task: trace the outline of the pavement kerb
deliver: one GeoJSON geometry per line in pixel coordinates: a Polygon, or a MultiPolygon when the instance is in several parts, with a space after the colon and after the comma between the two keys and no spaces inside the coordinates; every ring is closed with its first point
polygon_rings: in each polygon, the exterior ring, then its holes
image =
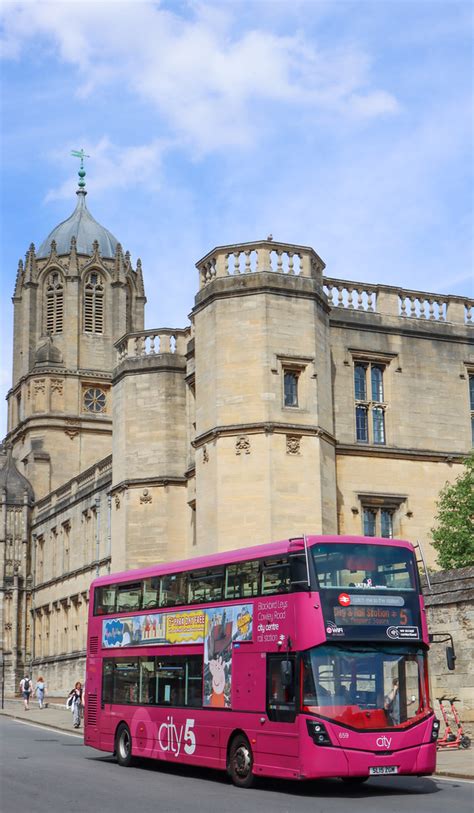
{"type": "MultiPolygon", "coordinates": [[[[55,725],[47,721],[47,718],[39,720],[34,720],[25,716],[25,712],[19,713],[15,711],[6,709],[0,709],[0,716],[5,716],[39,727],[45,727],[58,732],[70,734],[75,737],[83,739],[83,731],[77,733],[70,730],[69,726],[55,725]]],[[[458,779],[474,781],[474,770],[472,773],[449,771],[442,769],[438,769],[433,776],[437,776],[454,780],[458,779]]],[[[64,704],[54,704],[50,703],[48,708],[53,708],[59,710],[64,710],[64,704]]]]}
{"type": "Polygon", "coordinates": [[[474,775],[472,774],[456,773],[452,773],[440,770],[433,775],[438,776],[445,778],[466,780],[470,781],[474,781],[474,775]]]}
{"type": "Polygon", "coordinates": [[[45,727],[62,733],[66,733],[75,737],[83,738],[83,731],[79,732],[70,731],[63,726],[55,725],[49,722],[43,720],[39,721],[26,717],[22,714],[0,709],[0,716],[10,717],[11,718],[38,727],[45,727]]]}

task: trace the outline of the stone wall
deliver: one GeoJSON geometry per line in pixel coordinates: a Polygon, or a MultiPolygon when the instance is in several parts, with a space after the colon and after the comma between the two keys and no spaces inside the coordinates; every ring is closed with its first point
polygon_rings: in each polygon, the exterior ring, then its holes
{"type": "Polygon", "coordinates": [[[456,655],[456,667],[454,671],[448,671],[446,661],[445,649],[447,644],[432,644],[429,658],[432,693],[436,709],[438,705],[435,698],[446,694],[457,697],[461,700],[457,706],[463,721],[474,721],[474,570],[474,566],[465,568],[437,572],[431,575],[431,591],[424,584],[424,594],[429,631],[433,633],[450,633],[453,637],[456,655]]]}

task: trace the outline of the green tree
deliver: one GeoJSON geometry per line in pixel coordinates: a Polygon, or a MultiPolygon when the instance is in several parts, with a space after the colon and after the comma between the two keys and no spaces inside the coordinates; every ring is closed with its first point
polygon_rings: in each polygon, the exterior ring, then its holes
{"type": "Polygon", "coordinates": [[[447,483],[440,493],[437,504],[436,527],[431,529],[434,546],[438,553],[437,560],[441,568],[446,569],[469,566],[474,564],[474,451],[466,460],[464,465],[465,469],[452,484],[447,483]]]}

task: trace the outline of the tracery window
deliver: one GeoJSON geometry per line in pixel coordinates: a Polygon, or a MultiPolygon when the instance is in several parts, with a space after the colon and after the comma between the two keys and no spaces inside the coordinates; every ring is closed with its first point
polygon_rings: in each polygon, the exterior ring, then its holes
{"type": "Polygon", "coordinates": [[[354,368],[355,416],[356,430],[356,440],[360,442],[382,444],[386,444],[385,427],[385,408],[383,378],[384,369],[383,365],[366,362],[357,362],[354,368]],[[370,396],[367,387],[368,373],[370,377],[370,396]],[[370,414],[372,418],[372,426],[369,420],[370,414]]]}
{"type": "Polygon", "coordinates": [[[63,328],[63,282],[62,275],[57,271],[52,271],[48,276],[46,281],[45,298],[45,329],[46,333],[56,334],[62,332],[63,328]]]}
{"type": "Polygon", "coordinates": [[[103,333],[104,325],[104,285],[101,275],[95,271],[91,271],[86,278],[84,288],[84,331],[87,333],[93,333],[98,334],[103,333]]]}
{"type": "Polygon", "coordinates": [[[104,412],[106,408],[106,393],[101,388],[95,387],[89,387],[84,392],[84,409],[89,412],[95,413],[104,412]]]}

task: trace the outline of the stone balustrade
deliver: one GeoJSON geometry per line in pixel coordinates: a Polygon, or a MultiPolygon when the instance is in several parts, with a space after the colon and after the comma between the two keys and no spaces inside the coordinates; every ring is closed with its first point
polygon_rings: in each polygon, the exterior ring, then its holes
{"type": "Polygon", "coordinates": [[[308,277],[321,281],[322,275],[325,265],[323,261],[312,248],[303,246],[275,242],[271,239],[266,240],[218,247],[201,259],[196,265],[199,272],[201,289],[217,278],[262,272],[308,277]]]}
{"type": "Polygon", "coordinates": [[[139,332],[130,333],[120,339],[115,345],[119,364],[126,359],[135,358],[142,358],[148,356],[170,353],[181,355],[186,354],[186,346],[191,336],[190,328],[177,329],[161,328],[163,329],[150,330],[139,332]]]}
{"type": "Polygon", "coordinates": [[[323,277],[323,289],[327,296],[329,303],[332,307],[336,307],[375,312],[377,301],[377,290],[378,286],[373,286],[363,283],[351,282],[323,277]]]}
{"type": "Polygon", "coordinates": [[[474,325],[474,300],[463,297],[436,294],[382,285],[375,285],[323,277],[323,289],[332,308],[343,308],[368,312],[375,312],[388,315],[398,316],[409,319],[418,319],[441,322],[449,322],[474,325]]]}

